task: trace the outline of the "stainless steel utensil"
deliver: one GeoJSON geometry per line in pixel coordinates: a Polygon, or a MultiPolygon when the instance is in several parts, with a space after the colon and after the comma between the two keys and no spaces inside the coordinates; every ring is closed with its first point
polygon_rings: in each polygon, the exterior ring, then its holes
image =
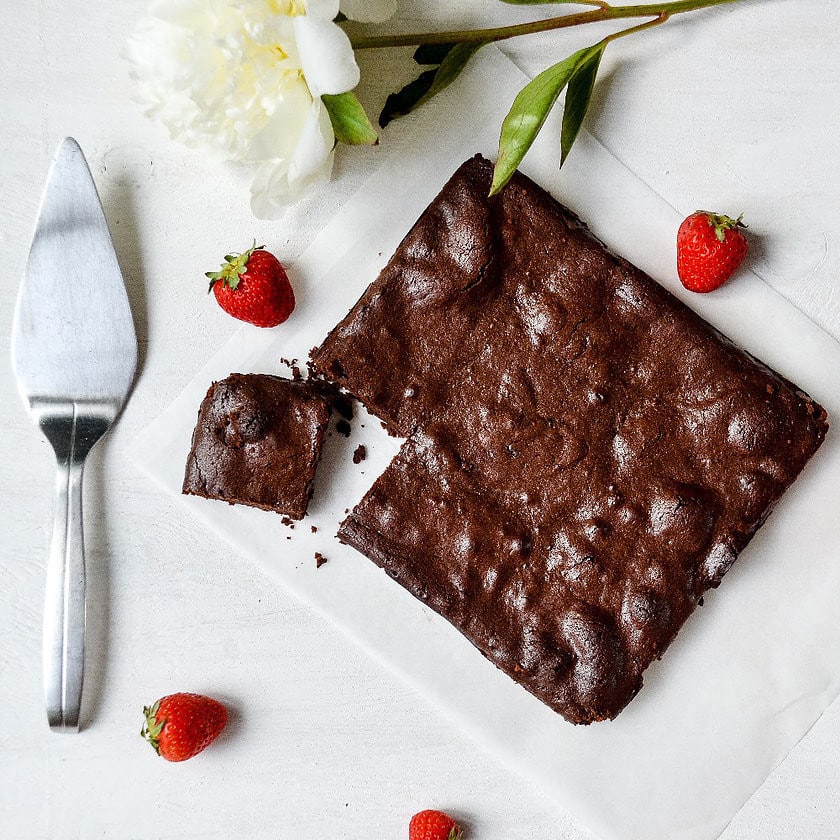
{"type": "Polygon", "coordinates": [[[33,418],[56,452],[57,470],[54,531],[47,564],[43,648],[44,685],[49,726],[57,731],[78,731],[84,664],[85,608],[85,572],[82,505],[82,479],[85,457],[118,416],[132,385],[137,362],[137,341],[124,283],[92,176],[78,143],[66,137],[56,153],[45,188],[24,277],[18,297],[12,333],[12,362],[22,396],[33,418]]]}

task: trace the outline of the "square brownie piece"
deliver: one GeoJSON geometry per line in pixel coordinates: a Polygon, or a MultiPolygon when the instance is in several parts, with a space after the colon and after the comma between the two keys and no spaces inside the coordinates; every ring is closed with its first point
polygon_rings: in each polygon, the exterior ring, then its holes
{"type": "Polygon", "coordinates": [[[340,535],[456,626],[497,666],[573,723],[613,718],[639,690],[645,668],[662,654],[706,591],[717,584],[825,437],[827,425],[823,409],[799,389],[732,343],[642,272],[608,251],[577,218],[526,177],[517,174],[499,196],[488,198],[493,165],[478,156],[462,166],[414,226],[381,274],[313,356],[315,369],[353,394],[409,441],[340,528],[340,535]]]}
{"type": "Polygon", "coordinates": [[[331,412],[332,399],[324,384],[290,380],[271,375],[234,373],[210,387],[200,407],[182,487],[183,493],[271,510],[296,520],[303,519],[312,493],[315,471],[331,412]]]}

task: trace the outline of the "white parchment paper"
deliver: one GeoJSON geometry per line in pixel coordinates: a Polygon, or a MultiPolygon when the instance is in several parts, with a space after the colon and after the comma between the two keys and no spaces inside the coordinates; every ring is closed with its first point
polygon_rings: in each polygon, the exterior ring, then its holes
{"type": "MultiPolygon", "coordinates": [[[[840,691],[840,563],[837,558],[840,541],[840,445],[834,432],[704,607],[689,620],[661,662],[648,669],[643,690],[616,721],[576,729],[489,664],[456,630],[353,550],[339,544],[334,535],[346,509],[355,505],[400,445],[385,435],[376,419],[359,412],[349,439],[335,433],[328,438],[309,517],[292,530],[274,514],[180,495],[182,475],[198,406],[210,382],[234,371],[279,372],[281,357],[303,359],[355,302],[433,196],[462,161],[478,151],[493,158],[503,112],[526,79],[496,48],[485,48],[453,86],[419,113],[396,123],[384,140],[381,168],[339,212],[290,271],[300,301],[292,319],[275,331],[244,327],[199,373],[172,405],[135,443],[135,459],[201,523],[212,529],[416,687],[508,765],[536,781],[600,837],[645,840],[710,840],[720,833],[740,807],[840,691]],[[351,454],[361,441],[368,447],[368,460],[354,465],[351,454]],[[321,551],[330,561],[316,571],[314,551],[321,551]]],[[[559,125],[555,114],[521,168],[579,214],[609,246],[651,274],[729,336],[800,385],[826,406],[830,418],[840,418],[840,345],[748,271],[711,296],[689,295],[676,282],[673,250],[678,214],[585,133],[559,174],[559,125]]]]}

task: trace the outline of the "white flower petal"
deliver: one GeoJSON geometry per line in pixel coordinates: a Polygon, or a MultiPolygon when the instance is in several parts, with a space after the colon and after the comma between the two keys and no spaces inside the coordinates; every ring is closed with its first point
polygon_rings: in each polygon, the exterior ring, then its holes
{"type": "Polygon", "coordinates": [[[251,188],[251,207],[255,216],[264,219],[280,218],[287,208],[306,192],[314,187],[329,181],[332,170],[334,155],[334,133],[326,110],[319,99],[313,101],[291,159],[274,159],[265,161],[256,172],[251,188]]]}
{"type": "Polygon", "coordinates": [[[251,187],[251,208],[256,217],[262,219],[276,219],[282,217],[288,207],[298,201],[308,191],[329,181],[331,175],[334,152],[330,151],[322,167],[312,174],[309,178],[290,181],[287,164],[282,161],[266,161],[257,172],[251,187]]]}
{"type": "Polygon", "coordinates": [[[265,161],[258,169],[251,185],[251,209],[256,217],[262,219],[273,219],[281,217],[285,211],[285,206],[273,198],[277,194],[282,194],[288,187],[286,175],[287,175],[288,165],[285,161],[265,161]]]}
{"type": "Polygon", "coordinates": [[[307,0],[307,15],[331,21],[336,17],[339,11],[339,0],[307,0]]]}
{"type": "Polygon", "coordinates": [[[362,22],[380,23],[387,20],[395,14],[397,9],[397,0],[341,0],[340,6],[343,13],[350,19],[362,22]]]}
{"type": "Polygon", "coordinates": [[[295,152],[302,134],[306,131],[313,105],[313,99],[304,80],[299,77],[295,83],[284,86],[276,92],[277,108],[262,128],[253,138],[242,159],[253,161],[260,161],[270,159],[280,159],[289,160],[295,152]]]}
{"type": "Polygon", "coordinates": [[[334,134],[328,113],[319,99],[314,101],[290,164],[289,171],[290,182],[317,177],[318,173],[322,171],[330,156],[335,142],[334,134]]]}
{"type": "Polygon", "coordinates": [[[360,73],[349,39],[342,29],[330,21],[303,16],[294,18],[294,27],[301,65],[308,84],[314,98],[325,94],[339,94],[353,89],[359,83],[360,73]]]}

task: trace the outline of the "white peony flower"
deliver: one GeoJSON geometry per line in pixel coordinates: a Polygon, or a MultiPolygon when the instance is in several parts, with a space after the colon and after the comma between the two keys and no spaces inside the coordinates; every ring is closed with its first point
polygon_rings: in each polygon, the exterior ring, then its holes
{"type": "MultiPolygon", "coordinates": [[[[330,179],[335,135],[320,95],[346,93],[359,83],[359,70],[347,35],[333,21],[339,11],[339,0],[155,0],[148,16],[126,46],[140,98],[150,116],[161,119],[173,137],[189,145],[211,147],[227,159],[254,163],[256,172],[252,187],[252,210],[260,218],[275,218],[312,186],[330,179]]],[[[379,20],[392,8],[391,0],[359,0],[347,3],[346,15],[355,16],[364,9],[379,20]]]]}

